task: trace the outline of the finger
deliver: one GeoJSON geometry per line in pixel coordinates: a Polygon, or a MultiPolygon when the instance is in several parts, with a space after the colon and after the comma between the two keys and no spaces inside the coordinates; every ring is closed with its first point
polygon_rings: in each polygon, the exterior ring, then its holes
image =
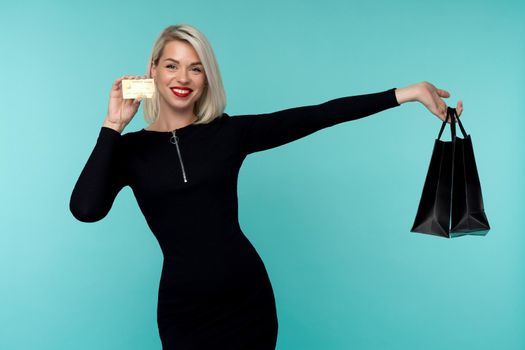
{"type": "Polygon", "coordinates": [[[119,85],[121,82],[123,78],[124,80],[125,76],[123,76],[118,78],[114,81],[113,86],[114,87],[120,86],[119,85]]]}
{"type": "Polygon", "coordinates": [[[126,75],[119,78],[114,82],[113,89],[118,90],[120,89],[122,84],[122,80],[130,78],[128,77],[130,76],[126,75]]]}
{"type": "Polygon", "coordinates": [[[116,82],[120,82],[125,79],[130,79],[128,78],[132,76],[127,75],[123,75],[125,76],[122,76],[116,80],[116,82]]]}
{"type": "Polygon", "coordinates": [[[450,93],[448,91],[441,89],[437,89],[438,94],[440,97],[444,97],[446,98],[450,97],[450,93]]]}
{"type": "Polygon", "coordinates": [[[119,82],[127,76],[122,76],[118,78],[114,81],[114,83],[118,83],[119,82]]]}
{"type": "Polygon", "coordinates": [[[439,117],[444,121],[446,119],[447,111],[447,106],[445,102],[441,100],[438,103],[438,112],[437,112],[439,117]]]}
{"type": "Polygon", "coordinates": [[[460,116],[463,110],[463,102],[461,101],[459,101],[457,105],[457,109],[456,107],[458,117],[460,116]]]}
{"type": "MultiPolygon", "coordinates": [[[[442,109],[443,107],[443,110],[441,116],[443,121],[447,120],[448,108],[447,104],[445,103],[444,102],[442,109]]],[[[451,120],[450,115],[449,118],[447,122],[448,123],[450,124],[451,120]]]]}

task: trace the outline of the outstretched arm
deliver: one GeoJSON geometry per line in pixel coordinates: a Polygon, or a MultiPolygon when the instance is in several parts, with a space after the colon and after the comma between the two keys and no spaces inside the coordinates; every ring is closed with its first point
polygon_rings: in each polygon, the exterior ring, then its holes
{"type": "MultiPolygon", "coordinates": [[[[316,105],[291,108],[271,113],[239,116],[233,116],[232,120],[241,130],[241,147],[243,152],[247,154],[273,148],[301,138],[321,129],[340,123],[365,117],[407,102],[420,102],[433,114],[442,120],[446,120],[447,105],[443,99],[450,97],[450,92],[437,88],[429,82],[426,81],[401,88],[394,88],[381,92],[338,98],[316,105]]],[[[459,100],[456,111],[459,118],[463,110],[463,103],[459,100]]]]}
{"type": "Polygon", "coordinates": [[[291,108],[270,113],[238,116],[233,116],[231,121],[235,123],[235,127],[239,128],[241,151],[245,154],[261,151],[276,147],[298,139],[330,126],[340,123],[365,117],[399,105],[394,88],[381,92],[337,98],[320,104],[291,108]]]}

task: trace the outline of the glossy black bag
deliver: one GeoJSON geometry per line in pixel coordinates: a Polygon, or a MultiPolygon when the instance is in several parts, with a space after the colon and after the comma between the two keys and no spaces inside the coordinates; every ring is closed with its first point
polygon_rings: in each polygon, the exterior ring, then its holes
{"type": "Polygon", "coordinates": [[[447,116],[441,127],[435,143],[419,206],[411,232],[431,234],[449,238],[468,234],[485,235],[490,228],[484,209],[481,188],[471,138],[466,132],[454,108],[447,107],[447,116]],[[441,136],[450,117],[451,141],[440,141],[441,136]],[[464,138],[456,137],[456,122],[458,123],[464,138]]]}

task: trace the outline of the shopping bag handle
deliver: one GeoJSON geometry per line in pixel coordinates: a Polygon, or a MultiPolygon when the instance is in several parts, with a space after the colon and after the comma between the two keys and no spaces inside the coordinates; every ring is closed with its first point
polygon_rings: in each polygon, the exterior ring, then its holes
{"type": "Polygon", "coordinates": [[[447,107],[447,115],[445,121],[443,122],[438,135],[438,140],[440,139],[446,125],[448,121],[450,116],[451,121],[450,125],[451,129],[451,135],[453,141],[456,137],[456,132],[455,123],[457,122],[459,126],[464,138],[468,137],[467,136],[466,132],[462,124],[460,119],[457,115],[456,109],[455,108],[447,107]]]}

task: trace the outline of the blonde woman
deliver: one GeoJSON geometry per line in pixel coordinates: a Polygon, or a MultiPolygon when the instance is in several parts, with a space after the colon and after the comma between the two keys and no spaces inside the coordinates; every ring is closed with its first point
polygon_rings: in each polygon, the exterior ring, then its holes
{"type": "MultiPolygon", "coordinates": [[[[426,82],[370,94],[337,98],[317,105],[297,107],[265,114],[231,116],[225,113],[226,98],[218,65],[211,47],[204,35],[193,26],[181,24],[167,27],[155,41],[146,76],[122,76],[114,82],[110,94],[108,113],[100,130],[96,144],[79,177],[71,195],[70,210],[77,219],[84,222],[98,221],[106,216],[120,190],[125,186],[130,186],[147,223],[160,244],[164,258],[158,297],[157,321],[163,349],[275,349],[278,329],[276,305],[272,288],[264,263],[241,229],[238,219],[237,178],[242,162],[249,154],[280,146],[336,124],[368,116],[410,101],[422,102],[436,117],[445,120],[447,107],[442,99],[450,94],[426,82]],[[148,127],[140,130],[121,134],[138,110],[141,99],[122,100],[121,79],[135,79],[153,77],[156,88],[153,98],[144,100],[143,108],[148,127]]],[[[463,105],[459,101],[456,113],[461,114],[463,105]]]]}

